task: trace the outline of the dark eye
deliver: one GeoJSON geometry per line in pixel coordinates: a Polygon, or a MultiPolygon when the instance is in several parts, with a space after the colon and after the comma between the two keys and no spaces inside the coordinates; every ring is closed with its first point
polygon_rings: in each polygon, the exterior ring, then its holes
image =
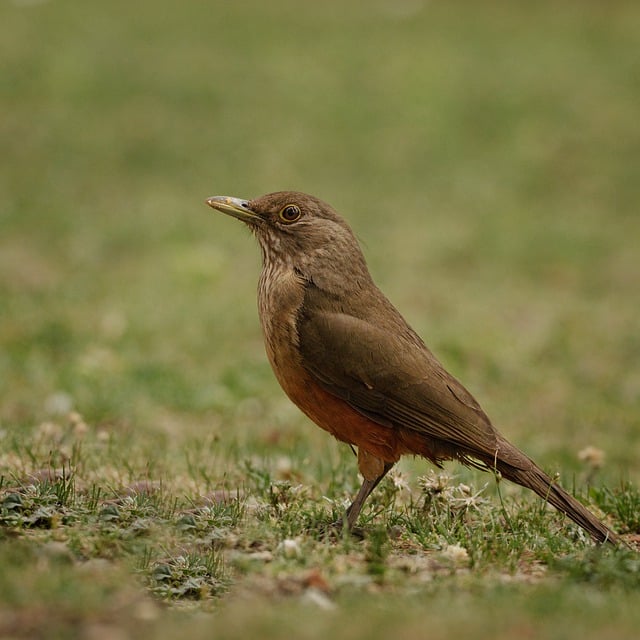
{"type": "Polygon", "coordinates": [[[298,220],[301,216],[301,211],[298,205],[290,204],[285,206],[281,209],[279,213],[279,217],[282,222],[288,223],[292,223],[298,220]]]}

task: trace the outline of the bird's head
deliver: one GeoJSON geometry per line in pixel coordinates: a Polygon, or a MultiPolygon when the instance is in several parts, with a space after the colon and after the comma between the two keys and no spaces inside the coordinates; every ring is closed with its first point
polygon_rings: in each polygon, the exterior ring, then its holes
{"type": "Polygon", "coordinates": [[[206,203],[216,210],[239,219],[246,224],[256,236],[261,247],[265,264],[276,262],[287,263],[309,277],[323,264],[336,266],[345,262],[350,265],[350,271],[366,269],[360,248],[348,224],[331,206],[312,196],[300,192],[282,191],[265,195],[252,200],[244,200],[232,197],[218,196],[207,198],[206,203]]]}

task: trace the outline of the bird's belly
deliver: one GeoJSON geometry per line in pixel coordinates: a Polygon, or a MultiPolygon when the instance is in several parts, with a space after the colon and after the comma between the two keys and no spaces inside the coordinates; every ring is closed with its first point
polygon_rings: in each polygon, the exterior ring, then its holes
{"type": "Polygon", "coordinates": [[[316,424],[342,442],[354,445],[389,463],[396,462],[404,452],[396,429],[378,424],[355,410],[346,402],[323,389],[311,377],[300,365],[283,367],[278,363],[271,361],[272,366],[279,382],[288,397],[316,424]]]}

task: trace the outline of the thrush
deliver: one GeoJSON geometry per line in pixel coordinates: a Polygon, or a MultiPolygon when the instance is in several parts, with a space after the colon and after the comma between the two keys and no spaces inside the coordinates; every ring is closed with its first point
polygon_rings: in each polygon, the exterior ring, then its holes
{"type": "Polygon", "coordinates": [[[418,455],[437,465],[452,459],[469,466],[491,471],[533,491],[579,525],[598,542],[618,543],[618,536],[498,432],[471,393],[447,371],[373,281],[358,242],[346,221],[328,204],[312,196],[297,192],[284,191],[268,194],[249,201],[227,196],[210,197],[206,204],[245,223],[256,237],[262,253],[262,267],[258,287],[258,308],[267,356],[279,383],[290,399],[315,423],[341,441],[357,448],[358,467],[364,481],[345,515],[345,525],[352,530],[368,496],[397,461],[405,454],[418,455]]]}

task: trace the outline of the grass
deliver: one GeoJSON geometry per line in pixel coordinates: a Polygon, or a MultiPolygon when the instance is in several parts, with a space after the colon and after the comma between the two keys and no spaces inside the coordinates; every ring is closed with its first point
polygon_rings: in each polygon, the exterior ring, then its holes
{"type": "Polygon", "coordinates": [[[283,188],[297,188],[327,199],[348,217],[364,246],[374,277],[449,368],[474,392],[500,429],[634,544],[640,531],[640,428],[638,215],[640,132],[637,121],[637,5],[632,2],[531,3],[412,2],[340,3],[170,3],[161,10],[147,1],[86,7],[61,1],[0,5],[2,39],[0,216],[0,635],[42,637],[158,636],[232,637],[424,637],[533,635],[552,638],[632,638],[637,634],[640,569],[635,552],[594,548],[574,526],[521,490],[456,465],[436,474],[422,461],[407,459],[373,495],[361,518],[362,538],[340,537],[331,526],[359,485],[353,454],[307,422],[280,392],[264,358],[254,301],[259,252],[237,223],[212,215],[202,201],[214,193],[248,197],[283,188]]]}

